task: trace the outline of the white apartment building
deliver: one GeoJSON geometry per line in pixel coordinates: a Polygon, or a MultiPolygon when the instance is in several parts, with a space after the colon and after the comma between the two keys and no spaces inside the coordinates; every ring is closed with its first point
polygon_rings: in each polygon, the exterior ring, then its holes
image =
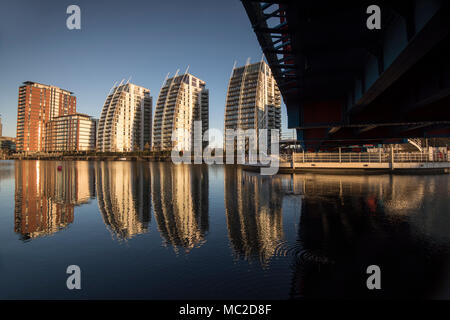
{"type": "MultiPolygon", "coordinates": [[[[281,95],[275,80],[268,65],[263,61],[256,63],[234,68],[229,81],[226,100],[224,129],[240,129],[245,130],[250,129],[254,129],[258,132],[259,129],[281,129],[281,95]]],[[[227,141],[235,140],[235,136],[227,136],[225,131],[225,149],[227,141]]],[[[270,142],[270,131],[269,133],[268,142],[270,142]]]]}
{"type": "MultiPolygon", "coordinates": [[[[156,106],[153,129],[153,146],[154,150],[173,150],[186,151],[193,150],[194,144],[194,121],[201,121],[202,127],[202,137],[209,126],[209,90],[205,88],[205,82],[190,74],[186,73],[182,75],[175,75],[174,77],[167,79],[161,88],[156,106]],[[172,136],[173,132],[178,132],[176,141],[172,143],[172,136]]],[[[207,143],[202,142],[202,146],[204,149],[207,143]]]]}
{"type": "Polygon", "coordinates": [[[114,87],[108,95],[104,104],[98,125],[97,138],[97,150],[103,152],[124,152],[139,151],[151,148],[152,106],[152,99],[149,89],[129,83],[124,84],[120,83],[119,85],[114,87]]]}
{"type": "Polygon", "coordinates": [[[45,150],[48,152],[92,151],[94,151],[96,143],[96,134],[97,120],[87,115],[79,113],[75,113],[54,118],[46,124],[46,129],[45,140],[46,146],[45,150]]]}

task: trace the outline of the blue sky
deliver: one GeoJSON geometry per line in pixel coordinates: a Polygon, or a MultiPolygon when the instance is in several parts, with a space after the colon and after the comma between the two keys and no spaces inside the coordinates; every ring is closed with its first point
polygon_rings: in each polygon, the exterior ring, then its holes
{"type": "MultiPolygon", "coordinates": [[[[222,129],[227,85],[234,61],[241,66],[249,56],[252,62],[260,61],[262,52],[241,2],[237,0],[145,1],[18,1],[2,1],[0,5],[0,109],[3,125],[3,136],[16,136],[16,126],[18,87],[26,80],[55,85],[73,92],[77,97],[77,111],[98,118],[106,96],[114,82],[132,77],[131,82],[149,88],[153,97],[153,110],[162,82],[169,71],[173,75],[178,68],[182,73],[189,64],[189,72],[205,81],[210,91],[210,127],[222,129]],[[81,30],[67,30],[66,25],[66,9],[71,3],[81,7],[81,30]]],[[[282,112],[283,128],[286,123],[286,113],[283,105],[282,112]]]]}

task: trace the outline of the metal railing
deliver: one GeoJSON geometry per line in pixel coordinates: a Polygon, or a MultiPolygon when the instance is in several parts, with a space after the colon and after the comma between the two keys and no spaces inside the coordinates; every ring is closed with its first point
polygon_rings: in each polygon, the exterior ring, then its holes
{"type": "Polygon", "coordinates": [[[446,153],[441,152],[431,153],[397,153],[375,152],[349,153],[315,153],[306,152],[302,153],[297,153],[280,155],[280,160],[286,162],[292,162],[292,158],[297,163],[313,163],[317,162],[330,163],[388,163],[392,162],[399,163],[414,163],[437,162],[449,162],[449,157],[448,152],[446,153]]]}

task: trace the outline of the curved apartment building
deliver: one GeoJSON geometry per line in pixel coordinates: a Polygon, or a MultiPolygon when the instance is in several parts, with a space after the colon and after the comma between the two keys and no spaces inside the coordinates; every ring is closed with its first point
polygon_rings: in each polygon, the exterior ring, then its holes
{"type": "Polygon", "coordinates": [[[98,125],[97,138],[97,150],[103,152],[123,152],[138,151],[151,148],[152,107],[152,100],[149,89],[129,83],[121,84],[113,88],[107,97],[103,107],[98,125]]]}
{"type": "MultiPolygon", "coordinates": [[[[275,80],[268,65],[263,61],[235,68],[234,67],[229,81],[226,100],[224,129],[240,129],[244,130],[251,129],[281,129],[281,95],[275,80]]],[[[225,148],[227,142],[236,138],[233,136],[227,136],[225,133],[225,148]]]]}
{"type": "MultiPolygon", "coordinates": [[[[193,150],[194,136],[193,137],[194,121],[201,121],[202,127],[202,135],[208,130],[209,124],[209,91],[205,87],[205,82],[190,74],[186,73],[185,74],[173,77],[166,80],[160,91],[155,110],[153,130],[153,150],[169,150],[176,149],[182,151],[189,150],[193,150]],[[177,130],[184,133],[179,134],[176,141],[172,143],[172,133],[177,130]]],[[[205,147],[205,143],[203,143],[203,148],[205,147]]]]}

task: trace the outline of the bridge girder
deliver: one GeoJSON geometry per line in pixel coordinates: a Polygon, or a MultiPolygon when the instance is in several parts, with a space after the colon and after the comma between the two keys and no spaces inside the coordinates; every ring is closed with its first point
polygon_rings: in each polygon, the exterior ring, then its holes
{"type": "Polygon", "coordinates": [[[366,144],[375,140],[380,142],[401,139],[431,136],[450,136],[450,52],[450,3],[443,2],[425,6],[424,0],[385,1],[316,1],[296,0],[273,1],[241,0],[279,86],[288,111],[288,127],[298,129],[298,138],[303,140],[305,146],[315,148],[328,145],[366,144]],[[382,30],[370,30],[366,28],[367,6],[377,4],[382,11],[382,30]],[[267,19],[279,19],[279,23],[274,26],[267,24],[267,19]]]}

